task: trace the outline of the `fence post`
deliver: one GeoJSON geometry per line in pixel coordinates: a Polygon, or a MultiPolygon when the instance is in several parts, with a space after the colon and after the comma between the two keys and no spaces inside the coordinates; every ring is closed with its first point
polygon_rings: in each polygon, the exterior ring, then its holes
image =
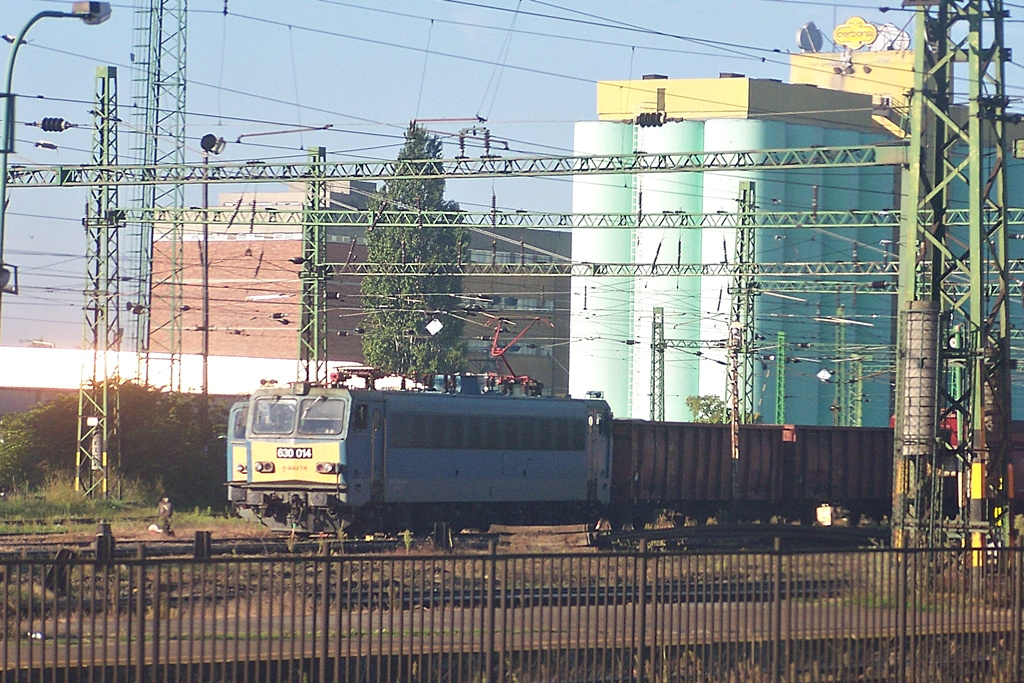
{"type": "Polygon", "coordinates": [[[160,564],[154,564],[154,581],[152,595],[152,601],[153,605],[150,631],[151,655],[151,681],[160,680],[158,674],[160,647],[164,640],[165,635],[161,629],[163,617],[161,613],[162,578],[160,564]]]}
{"type": "Polygon", "coordinates": [[[638,660],[636,668],[639,682],[646,681],[646,647],[646,605],[648,584],[647,579],[647,538],[640,539],[637,561],[637,594],[634,598],[634,607],[639,610],[639,642],[637,646],[637,656],[638,660]]]}
{"type": "Polygon", "coordinates": [[[491,539],[488,543],[488,558],[487,585],[486,595],[484,632],[486,641],[485,645],[484,680],[489,683],[495,680],[494,673],[495,635],[496,609],[496,564],[497,546],[495,540],[491,539]]]}
{"type": "Polygon", "coordinates": [[[194,536],[193,555],[196,560],[209,560],[212,554],[212,535],[210,531],[200,531],[196,530],[194,536]]]}
{"type": "MultiPolygon", "coordinates": [[[[651,577],[650,585],[652,621],[650,627],[651,632],[649,652],[653,671],[652,678],[656,677],[659,650],[658,645],[659,608],[661,595],[659,577],[659,554],[645,555],[645,578],[649,570],[651,577]]],[[[646,632],[644,642],[647,643],[646,632]]]]}
{"type": "Polygon", "coordinates": [[[97,562],[104,562],[113,558],[115,545],[115,541],[112,533],[110,524],[105,522],[99,522],[97,529],[97,533],[95,541],[95,558],[97,562]]]}
{"type": "Polygon", "coordinates": [[[96,535],[95,544],[95,562],[100,563],[110,561],[114,555],[115,541],[113,536],[110,532],[109,525],[106,525],[106,533],[102,530],[96,535]]]}
{"type": "Polygon", "coordinates": [[[782,681],[783,658],[782,647],[782,549],[781,538],[775,537],[773,541],[773,567],[772,624],[772,679],[776,681],[782,681]]]}
{"type": "Polygon", "coordinates": [[[1021,601],[1024,596],[1024,574],[1021,559],[1022,550],[1019,540],[1017,547],[1011,547],[1011,569],[1013,578],[1012,599],[1012,615],[1011,626],[1013,630],[1011,639],[1012,645],[1012,663],[1013,669],[1012,680],[1020,680],[1022,675],[1021,668],[1021,617],[1021,601]]]}
{"type": "MultiPolygon", "coordinates": [[[[331,563],[328,543],[323,543],[321,547],[322,564],[321,593],[321,607],[320,612],[322,620],[321,628],[322,632],[318,673],[320,683],[328,682],[327,666],[329,654],[330,584],[330,571],[331,563]]],[[[339,616],[339,638],[340,636],[340,614],[339,616]]],[[[317,630],[314,627],[314,638],[317,630]]]]}
{"type": "Polygon", "coordinates": [[[145,636],[146,588],[146,571],[145,564],[146,552],[145,545],[140,544],[137,549],[136,557],[138,561],[136,572],[136,602],[135,606],[137,631],[136,636],[137,647],[136,652],[136,680],[145,681],[145,656],[146,640],[145,636]]]}
{"type": "Polygon", "coordinates": [[[905,683],[907,671],[907,654],[906,650],[907,638],[907,611],[908,589],[908,574],[909,554],[906,548],[901,548],[897,555],[898,566],[897,571],[897,594],[896,598],[897,618],[897,640],[898,650],[896,660],[897,683],[905,683]]]}

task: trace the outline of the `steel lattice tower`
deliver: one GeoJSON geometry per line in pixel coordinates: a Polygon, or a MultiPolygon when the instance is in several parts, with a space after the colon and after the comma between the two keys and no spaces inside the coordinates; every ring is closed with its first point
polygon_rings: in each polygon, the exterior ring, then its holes
{"type": "MultiPolygon", "coordinates": [[[[306,182],[306,196],[303,211],[303,249],[300,276],[302,294],[301,311],[301,327],[299,339],[299,366],[297,374],[298,381],[326,383],[327,379],[327,339],[326,284],[327,279],[326,226],[324,215],[328,208],[328,183],[323,177],[314,177],[306,182]]],[[[326,148],[320,147],[309,150],[311,169],[326,162],[326,148]]],[[[314,172],[313,176],[322,175],[314,172]]]]}
{"type": "MultiPolygon", "coordinates": [[[[186,0],[139,0],[136,10],[133,86],[134,124],[132,155],[136,162],[155,165],[184,164],[186,73],[186,0]]],[[[183,258],[182,235],[183,223],[174,219],[168,223],[138,223],[131,236],[135,243],[130,254],[130,276],[136,290],[128,303],[128,310],[135,314],[135,324],[129,327],[129,342],[140,355],[139,377],[148,381],[148,354],[152,351],[167,353],[170,359],[169,387],[173,390],[180,389],[180,360],[182,341],[182,314],[181,310],[183,258]],[[167,251],[169,269],[155,278],[152,269],[154,244],[167,251]]],[[[166,184],[137,186],[133,199],[136,206],[147,208],[183,206],[183,185],[171,182],[166,184]]]]}
{"type": "Polygon", "coordinates": [[[1008,531],[1004,498],[1010,407],[1006,175],[1007,143],[1005,136],[1008,100],[1005,92],[1004,65],[1008,58],[1003,29],[1005,14],[1002,0],[938,0],[916,8],[915,86],[910,99],[910,156],[903,183],[899,288],[900,298],[892,543],[899,548],[969,540],[972,548],[983,548],[988,531],[1008,531]],[[942,509],[941,480],[948,475],[966,483],[970,501],[966,508],[942,509]],[[954,64],[967,64],[958,82],[967,84],[966,105],[954,105],[954,64]],[[955,201],[967,201],[967,226],[953,226],[948,218],[955,201]],[[956,444],[940,435],[940,426],[956,429],[956,444]]]}
{"type": "MultiPolygon", "coordinates": [[[[119,231],[123,216],[118,207],[118,187],[113,184],[100,184],[91,188],[84,223],[87,239],[87,286],[85,292],[85,347],[93,350],[91,377],[83,377],[79,397],[75,487],[88,495],[107,497],[111,464],[107,457],[112,441],[117,454],[119,380],[117,362],[122,336],[120,313],[119,231]]],[[[97,67],[94,119],[93,164],[100,167],[109,167],[118,164],[117,70],[114,66],[97,67]]]]}
{"type": "Polygon", "coordinates": [[[732,328],[739,329],[736,338],[738,345],[734,350],[736,357],[730,360],[727,383],[728,402],[735,413],[738,423],[750,423],[754,412],[754,345],[755,341],[754,318],[754,300],[757,284],[751,270],[755,265],[756,183],[744,181],[740,183],[734,262],[736,273],[733,277],[730,316],[730,340],[734,339],[732,328]]]}
{"type": "Polygon", "coordinates": [[[652,328],[651,396],[650,419],[656,421],[664,421],[665,415],[665,352],[666,346],[664,324],[664,307],[653,307],[652,312],[652,328]]]}
{"type": "Polygon", "coordinates": [[[785,334],[782,330],[777,332],[776,353],[776,370],[777,374],[776,385],[775,424],[785,424],[785,391],[786,384],[785,380],[786,376],[786,347],[785,334]]]}

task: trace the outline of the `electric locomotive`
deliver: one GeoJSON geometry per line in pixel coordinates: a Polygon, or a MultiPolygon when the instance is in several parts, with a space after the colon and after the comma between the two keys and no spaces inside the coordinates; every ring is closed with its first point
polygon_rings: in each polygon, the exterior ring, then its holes
{"type": "Polygon", "coordinates": [[[239,514],[281,531],[332,532],[354,525],[356,531],[416,529],[436,520],[485,529],[490,523],[560,522],[596,514],[610,500],[612,420],[609,406],[602,400],[359,390],[299,383],[289,387],[264,387],[231,408],[228,439],[228,498],[239,514]]]}

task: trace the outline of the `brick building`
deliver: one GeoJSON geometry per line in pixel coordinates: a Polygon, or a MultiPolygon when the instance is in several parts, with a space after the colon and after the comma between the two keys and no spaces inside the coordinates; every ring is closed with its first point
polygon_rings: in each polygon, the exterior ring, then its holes
{"type": "MultiPolygon", "coordinates": [[[[300,225],[284,223],[280,226],[256,225],[251,221],[251,207],[299,211],[305,195],[301,184],[283,192],[221,193],[217,205],[240,208],[230,225],[216,224],[209,227],[209,278],[210,322],[209,347],[211,356],[241,356],[288,359],[297,357],[301,298],[298,260],[302,250],[300,225]]],[[[569,278],[479,277],[465,277],[463,287],[468,306],[478,305],[481,310],[466,310],[465,334],[472,372],[506,371],[503,363],[489,356],[496,315],[516,322],[498,340],[504,344],[536,318],[543,318],[505,355],[515,372],[528,375],[544,384],[546,394],[565,395],[568,387],[568,344],[569,278]]],[[[499,232],[470,230],[469,260],[482,263],[543,262],[569,256],[571,239],[568,232],[501,228],[499,232]]],[[[328,356],[331,361],[363,362],[361,333],[364,326],[359,277],[337,277],[328,283],[328,356]]],[[[184,230],[182,269],[182,353],[202,353],[202,307],[201,226],[188,224],[184,230]]],[[[154,247],[154,285],[151,350],[165,350],[169,345],[168,277],[173,262],[166,243],[158,241],[154,247]]],[[[327,252],[330,262],[362,262],[366,254],[363,230],[357,227],[331,226],[327,235],[327,252]]],[[[372,182],[332,183],[330,194],[331,209],[363,209],[374,188],[372,182]]]]}

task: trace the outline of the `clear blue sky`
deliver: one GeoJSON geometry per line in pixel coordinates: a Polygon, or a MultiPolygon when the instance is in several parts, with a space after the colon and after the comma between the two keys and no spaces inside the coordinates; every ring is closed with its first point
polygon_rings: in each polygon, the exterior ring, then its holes
{"type": "MultiPolygon", "coordinates": [[[[659,73],[678,78],[712,77],[723,71],[785,80],[796,29],[811,19],[829,36],[834,25],[855,14],[879,23],[890,21],[901,27],[912,20],[909,11],[879,12],[879,4],[776,0],[518,0],[262,0],[189,0],[187,159],[198,162],[198,138],[211,131],[229,141],[223,160],[293,158],[312,145],[326,146],[331,160],[393,158],[410,119],[485,117],[494,138],[508,141],[513,154],[569,154],[573,121],[595,119],[595,81],[659,73]],[[239,134],[332,124],[332,130],[251,138],[232,145],[239,134]]],[[[17,152],[10,163],[88,163],[91,137],[87,127],[56,135],[20,125],[50,115],[89,125],[96,65],[118,65],[121,117],[130,121],[131,65],[136,17],[132,3],[114,2],[111,21],[93,28],[71,20],[45,20],[34,28],[18,56],[13,90],[18,94],[17,152]],[[34,147],[38,139],[57,143],[57,152],[34,147]]],[[[4,259],[19,266],[22,294],[3,297],[3,344],[20,345],[31,339],[45,339],[67,348],[82,341],[81,287],[84,281],[84,243],[81,220],[86,194],[83,190],[12,190],[4,259]]],[[[570,183],[563,179],[465,181],[450,185],[449,195],[469,210],[487,205],[493,190],[501,207],[567,212],[571,204],[570,183]]],[[[34,13],[44,9],[67,9],[71,3],[0,0],[0,33],[15,34],[34,13]]],[[[1019,50],[1022,24],[1010,23],[1007,43],[1019,50]]],[[[426,123],[440,132],[455,132],[468,123],[426,123]]],[[[199,205],[198,188],[187,188],[186,204],[199,205]]],[[[1013,17],[1024,16],[1024,4],[1008,3],[1013,17]]],[[[122,128],[121,155],[128,154],[128,128],[122,128]]],[[[1021,68],[1010,66],[1010,82],[1020,83],[1021,68]]],[[[450,142],[445,156],[455,156],[455,145],[450,142]]]]}

